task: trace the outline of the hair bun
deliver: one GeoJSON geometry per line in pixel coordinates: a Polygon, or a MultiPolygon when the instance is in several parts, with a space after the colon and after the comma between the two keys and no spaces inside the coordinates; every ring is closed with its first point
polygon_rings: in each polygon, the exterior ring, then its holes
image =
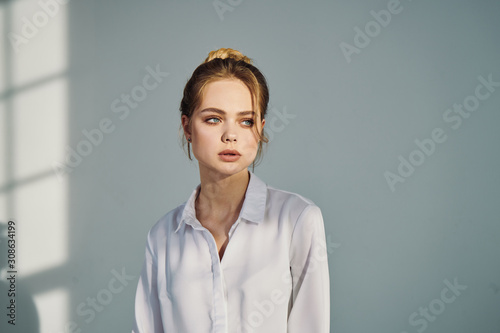
{"type": "Polygon", "coordinates": [[[221,48],[217,50],[215,50],[210,52],[208,56],[205,60],[204,63],[208,62],[216,58],[226,59],[227,58],[232,58],[238,61],[241,60],[249,64],[252,64],[252,60],[237,50],[236,50],[229,48],[221,48]]]}

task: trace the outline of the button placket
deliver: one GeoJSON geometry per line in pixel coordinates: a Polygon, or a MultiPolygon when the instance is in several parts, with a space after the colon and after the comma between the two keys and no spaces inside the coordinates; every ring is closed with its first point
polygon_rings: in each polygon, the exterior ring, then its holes
{"type": "Polygon", "coordinates": [[[212,261],[213,282],[214,312],[215,317],[213,318],[214,326],[214,333],[227,333],[227,314],[226,299],[224,292],[222,269],[215,240],[212,234],[204,227],[204,233],[206,241],[207,241],[212,261]]]}

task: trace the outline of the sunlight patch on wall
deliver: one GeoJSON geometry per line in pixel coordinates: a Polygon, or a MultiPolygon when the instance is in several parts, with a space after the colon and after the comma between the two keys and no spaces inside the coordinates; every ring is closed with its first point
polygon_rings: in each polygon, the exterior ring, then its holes
{"type": "Polygon", "coordinates": [[[57,288],[59,289],[54,289],[48,292],[36,294],[34,297],[34,301],[38,311],[38,315],[40,323],[40,332],[54,333],[65,332],[64,327],[65,323],[61,318],[68,318],[68,308],[64,305],[69,304],[69,293],[67,289],[63,288],[57,288]]]}
{"type": "MultiPolygon", "coordinates": [[[[4,131],[5,129],[5,106],[4,108],[5,103],[2,101],[0,101],[0,134],[0,152],[0,156],[2,160],[5,160],[6,154],[6,143],[4,131]]],[[[9,217],[7,214],[7,200],[6,189],[0,191],[0,223],[6,223],[9,217]]],[[[6,167],[5,162],[0,164],[0,188],[4,188],[6,184],[6,167]]]]}
{"type": "MultiPolygon", "coordinates": [[[[0,3],[0,46],[1,44],[3,49],[8,47],[8,41],[6,37],[5,25],[4,23],[6,19],[5,6],[0,3]]],[[[6,87],[6,83],[4,78],[6,77],[5,68],[5,52],[0,52],[0,79],[0,92],[0,96],[2,96],[6,87]]],[[[0,126],[4,124],[3,122],[0,122],[0,126]]]]}
{"type": "MultiPolygon", "coordinates": [[[[7,145],[5,134],[6,125],[5,104],[1,99],[0,102],[0,157],[4,163],[0,163],[0,188],[4,188],[6,181],[6,165],[5,161],[6,155],[6,143],[7,145]]],[[[5,194],[5,191],[0,191],[0,198],[5,194]]],[[[6,210],[0,210],[2,215],[6,210]]],[[[0,222],[3,217],[4,216],[0,216],[0,222]]]]}
{"type": "Polygon", "coordinates": [[[68,259],[67,237],[68,233],[67,220],[67,180],[60,181],[52,177],[46,177],[31,184],[14,189],[14,207],[19,231],[17,236],[19,240],[18,244],[20,273],[23,277],[59,266],[68,259]]]}
{"type": "Polygon", "coordinates": [[[59,4],[58,1],[51,1],[52,6],[41,7],[40,3],[46,3],[46,1],[40,2],[41,1],[26,0],[12,2],[12,31],[22,38],[23,43],[18,43],[18,52],[14,52],[13,63],[13,87],[15,88],[28,83],[65,72],[67,68],[68,57],[66,44],[67,38],[67,5],[59,4]]]}
{"type": "Polygon", "coordinates": [[[67,102],[68,95],[66,78],[60,78],[40,86],[18,94],[13,101],[14,115],[14,142],[15,146],[14,153],[14,178],[18,179],[46,172],[52,172],[52,162],[64,160],[64,146],[67,141],[67,102]]]}

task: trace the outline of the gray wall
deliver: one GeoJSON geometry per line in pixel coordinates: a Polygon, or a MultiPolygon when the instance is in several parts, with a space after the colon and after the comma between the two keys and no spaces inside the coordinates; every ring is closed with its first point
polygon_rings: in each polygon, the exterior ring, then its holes
{"type": "MultiPolygon", "coordinates": [[[[186,79],[211,50],[221,47],[237,48],[253,59],[270,83],[271,105],[267,123],[272,139],[262,163],[254,172],[271,186],[295,192],[313,200],[322,209],[327,233],[331,282],[331,332],[454,332],[500,332],[500,175],[500,130],[500,83],[484,86],[484,80],[500,82],[499,1],[358,1],[267,1],[231,0],[230,9],[219,16],[211,0],[161,1],[72,1],[44,10],[37,1],[0,1],[2,30],[0,102],[2,153],[0,192],[1,223],[14,220],[17,227],[17,287],[20,304],[17,309],[17,332],[130,332],[136,283],[142,263],[147,230],[164,214],[184,202],[200,180],[196,162],[189,162],[178,142],[179,117],[178,106],[186,79]],[[164,74],[156,88],[148,91],[141,88],[147,71],[158,67],[164,74]],[[136,107],[126,107],[120,95],[133,92],[139,100],[136,107]],[[102,139],[96,134],[94,144],[83,134],[101,126],[102,139]],[[88,156],[68,160],[70,149],[83,151],[88,156]],[[13,33],[26,38],[13,45],[13,33]],[[39,25],[31,31],[24,18],[39,25]],[[129,278],[115,279],[124,272],[129,278]]],[[[2,314],[1,330],[16,332],[2,314]]],[[[2,310],[9,300],[5,291],[1,290],[2,310]]]]}

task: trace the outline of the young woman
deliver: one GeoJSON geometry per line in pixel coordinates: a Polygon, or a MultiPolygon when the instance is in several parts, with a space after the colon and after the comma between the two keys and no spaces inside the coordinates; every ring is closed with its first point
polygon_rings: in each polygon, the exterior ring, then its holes
{"type": "Polygon", "coordinates": [[[329,333],[329,275],[324,227],[321,211],[312,201],[300,195],[270,187],[247,168],[260,160],[263,142],[268,142],[263,130],[269,95],[266,79],[246,56],[233,49],[220,49],[211,52],[206,60],[194,72],[184,89],[184,95],[180,106],[182,127],[189,158],[192,152],[199,164],[200,182],[186,202],[169,212],[154,225],[148,234],[145,259],[136,294],[134,332],[203,333],[243,333],[247,332],[294,333],[329,333]]]}

